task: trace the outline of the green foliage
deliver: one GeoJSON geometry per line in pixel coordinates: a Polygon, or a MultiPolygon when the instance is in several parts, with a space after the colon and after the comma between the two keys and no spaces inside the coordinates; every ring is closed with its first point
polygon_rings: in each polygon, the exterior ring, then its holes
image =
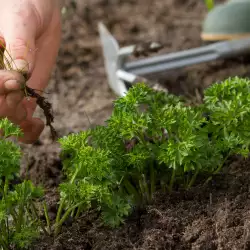
{"type": "Polygon", "coordinates": [[[5,118],[0,120],[0,130],[2,134],[2,139],[0,139],[0,185],[3,178],[6,180],[11,180],[18,171],[19,173],[21,154],[21,152],[19,147],[11,141],[10,141],[6,139],[12,136],[21,136],[22,134],[19,128],[15,126],[9,120],[5,118]]]}
{"type": "Polygon", "coordinates": [[[73,217],[91,208],[99,209],[106,224],[114,227],[124,222],[124,218],[132,211],[135,206],[142,207],[152,201],[155,191],[160,189],[171,192],[174,187],[191,188],[198,176],[207,178],[203,181],[208,181],[212,176],[220,171],[226,159],[233,154],[248,155],[250,139],[249,127],[250,119],[250,93],[249,80],[235,77],[213,85],[205,91],[204,103],[198,107],[187,107],[182,99],[168,93],[155,91],[140,82],[130,89],[125,97],[118,98],[114,103],[114,110],[106,126],[98,126],[93,129],[65,137],[60,139],[64,164],[64,169],[67,179],[60,187],[61,194],[60,209],[57,219],[57,234],[59,231],[62,220],[66,219],[68,210],[73,217]]]}
{"type": "Polygon", "coordinates": [[[35,187],[30,181],[26,180],[10,189],[10,183],[19,171],[21,155],[20,148],[7,138],[21,135],[21,131],[6,119],[0,120],[0,130],[3,131],[0,144],[0,245],[3,250],[8,249],[12,246],[18,249],[28,248],[39,236],[42,228],[44,233],[58,235],[62,226],[69,217],[77,218],[85,211],[92,209],[98,210],[104,223],[112,227],[116,227],[125,222],[126,217],[136,208],[142,208],[153,200],[156,191],[170,192],[174,189],[183,188],[187,189],[193,186],[198,177],[206,183],[216,174],[220,172],[227,158],[234,154],[239,154],[245,157],[249,155],[250,135],[250,80],[234,77],[213,85],[204,91],[204,103],[197,107],[188,107],[182,99],[168,93],[156,91],[140,83],[131,88],[125,97],[118,98],[114,103],[113,113],[107,121],[106,126],[101,126],[64,137],[59,140],[62,149],[61,156],[66,179],[59,185],[60,199],[56,219],[52,224],[49,218],[46,202],[43,206],[47,224],[46,229],[39,217],[36,201],[43,196],[43,190],[39,187],[35,187]]]}
{"type": "Polygon", "coordinates": [[[7,139],[10,137],[18,137],[22,135],[20,129],[13,124],[7,119],[2,119],[0,122],[0,129],[2,133],[2,137],[0,140],[0,247],[5,250],[10,249],[10,246],[14,246],[17,249],[27,249],[39,235],[39,220],[34,202],[34,200],[42,196],[43,193],[41,188],[34,187],[30,181],[25,181],[12,187],[11,186],[11,181],[18,175],[20,168],[21,152],[20,147],[16,145],[13,141],[7,139]]]}
{"type": "Polygon", "coordinates": [[[13,235],[12,242],[18,249],[28,249],[30,248],[32,243],[39,238],[40,234],[38,230],[37,232],[38,227],[37,225],[35,226],[28,226],[21,228],[20,232],[13,235]]]}
{"type": "Polygon", "coordinates": [[[28,249],[34,241],[36,239],[41,235],[39,230],[41,226],[36,207],[34,201],[38,198],[42,197],[43,193],[41,188],[34,187],[30,181],[25,181],[20,184],[15,185],[13,191],[5,189],[2,193],[3,197],[0,201],[0,244],[2,247],[2,249],[9,249],[9,246],[14,244],[17,249],[28,249]]]}
{"type": "Polygon", "coordinates": [[[210,123],[208,129],[216,135],[215,139],[222,143],[225,149],[229,149],[235,153],[240,153],[248,155],[248,150],[250,142],[250,104],[249,106],[250,98],[250,89],[249,80],[236,77],[235,78],[226,80],[221,84],[215,84],[211,87],[205,91],[205,97],[204,99],[206,111],[210,113],[210,123]]]}

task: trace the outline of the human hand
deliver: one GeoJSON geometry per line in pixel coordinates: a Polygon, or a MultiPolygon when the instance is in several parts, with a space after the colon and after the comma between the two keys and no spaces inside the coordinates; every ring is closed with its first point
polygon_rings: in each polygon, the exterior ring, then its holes
{"type": "Polygon", "coordinates": [[[27,100],[24,95],[22,88],[25,81],[24,77],[19,73],[12,70],[21,70],[28,73],[28,80],[26,84],[31,88],[38,90],[44,90],[48,83],[52,69],[55,63],[60,44],[61,32],[60,1],[56,0],[0,0],[0,40],[6,49],[4,57],[5,59],[5,65],[8,69],[9,62],[11,62],[10,70],[0,70],[0,118],[6,117],[14,123],[20,126],[24,134],[20,141],[26,143],[32,143],[38,139],[44,128],[44,124],[42,120],[32,117],[36,107],[35,100],[27,100]]]}

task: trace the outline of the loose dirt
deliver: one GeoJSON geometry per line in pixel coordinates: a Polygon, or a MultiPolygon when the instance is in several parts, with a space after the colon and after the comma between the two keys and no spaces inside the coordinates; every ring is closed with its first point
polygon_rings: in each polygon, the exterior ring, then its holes
{"type": "MultiPolygon", "coordinates": [[[[63,37],[56,68],[45,94],[52,105],[54,118],[54,126],[60,136],[86,129],[95,124],[103,124],[112,112],[112,101],[116,98],[108,87],[97,28],[97,22],[102,21],[115,36],[122,46],[149,41],[159,41],[166,47],[158,53],[174,52],[203,45],[200,35],[202,21],[206,14],[206,9],[202,1],[192,0],[84,0],[66,1],[67,12],[63,21],[63,37]]],[[[80,220],[72,224],[68,223],[57,240],[53,242],[49,239],[43,239],[34,249],[46,249],[50,250],[61,249],[70,250],[83,249],[108,250],[129,249],[141,250],[162,249],[205,250],[226,249],[250,249],[250,202],[249,198],[250,182],[250,161],[236,158],[227,163],[227,170],[224,174],[217,177],[209,187],[195,187],[187,192],[180,192],[164,196],[160,194],[156,196],[154,204],[141,214],[134,215],[129,218],[125,226],[113,231],[106,228],[101,227],[93,214],[84,215],[80,220]]],[[[173,71],[155,78],[173,93],[180,94],[199,99],[202,94],[202,90],[213,83],[235,75],[246,77],[250,76],[250,66],[248,58],[238,58],[234,60],[213,62],[173,71]]],[[[48,199],[52,205],[56,202],[54,191],[62,179],[59,144],[51,140],[50,130],[46,128],[39,141],[34,145],[22,145],[25,153],[22,165],[22,174],[27,174],[37,184],[43,184],[48,190],[48,199]]],[[[37,116],[43,118],[42,110],[37,110],[37,116]]]]}

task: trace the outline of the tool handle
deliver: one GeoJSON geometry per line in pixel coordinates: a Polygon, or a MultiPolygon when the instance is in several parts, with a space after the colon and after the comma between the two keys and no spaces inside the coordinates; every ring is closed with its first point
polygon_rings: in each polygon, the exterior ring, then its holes
{"type": "Polygon", "coordinates": [[[196,48],[164,55],[156,56],[132,62],[125,63],[125,68],[124,70],[132,73],[136,75],[144,75],[161,72],[169,70],[181,68],[183,67],[215,60],[238,56],[248,53],[250,53],[250,38],[241,39],[230,41],[220,42],[196,48]]]}

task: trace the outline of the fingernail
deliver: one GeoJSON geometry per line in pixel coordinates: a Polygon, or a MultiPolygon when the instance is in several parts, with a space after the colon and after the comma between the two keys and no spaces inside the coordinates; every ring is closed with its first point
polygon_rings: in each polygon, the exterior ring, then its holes
{"type": "Polygon", "coordinates": [[[4,83],[6,89],[9,90],[19,90],[21,85],[20,84],[18,81],[14,80],[9,80],[4,83]]]}
{"type": "Polygon", "coordinates": [[[28,72],[29,70],[29,66],[28,62],[22,59],[16,59],[13,63],[13,70],[17,70],[23,72],[28,72]]]}

